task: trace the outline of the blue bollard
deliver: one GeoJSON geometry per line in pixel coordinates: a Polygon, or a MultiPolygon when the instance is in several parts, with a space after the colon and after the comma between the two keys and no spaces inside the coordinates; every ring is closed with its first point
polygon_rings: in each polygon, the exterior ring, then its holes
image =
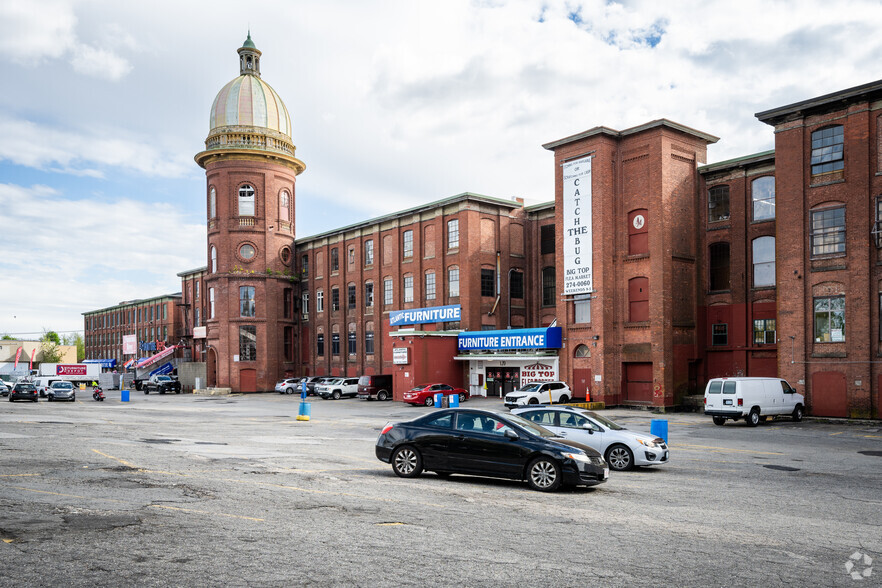
{"type": "Polygon", "coordinates": [[[310,421],[311,403],[301,402],[300,404],[299,413],[295,420],[302,421],[310,421]]]}
{"type": "Polygon", "coordinates": [[[441,408],[442,406],[443,393],[435,393],[434,396],[434,404],[435,408],[441,408]]]}
{"type": "Polygon", "coordinates": [[[668,421],[664,419],[652,419],[651,421],[650,434],[659,437],[661,437],[667,444],[668,440],[668,421]]]}
{"type": "Polygon", "coordinates": [[[121,401],[124,402],[129,402],[130,400],[130,392],[131,391],[123,389],[125,390],[121,390],[121,401]]]}
{"type": "Polygon", "coordinates": [[[302,382],[301,383],[301,400],[304,401],[307,399],[307,385],[305,381],[304,381],[302,382]]]}
{"type": "Polygon", "coordinates": [[[452,394],[448,396],[449,402],[449,406],[450,408],[459,407],[459,395],[457,394],[452,394]]]}

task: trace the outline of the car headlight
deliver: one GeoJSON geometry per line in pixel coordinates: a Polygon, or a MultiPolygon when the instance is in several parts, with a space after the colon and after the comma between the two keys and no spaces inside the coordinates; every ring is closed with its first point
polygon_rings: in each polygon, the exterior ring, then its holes
{"type": "Polygon", "coordinates": [[[637,440],[640,444],[645,446],[649,448],[656,448],[659,446],[653,441],[646,441],[641,439],[637,439],[637,440]]]}
{"type": "Polygon", "coordinates": [[[576,461],[587,462],[585,463],[592,461],[587,454],[583,453],[564,453],[563,455],[568,458],[572,459],[576,461]]]}

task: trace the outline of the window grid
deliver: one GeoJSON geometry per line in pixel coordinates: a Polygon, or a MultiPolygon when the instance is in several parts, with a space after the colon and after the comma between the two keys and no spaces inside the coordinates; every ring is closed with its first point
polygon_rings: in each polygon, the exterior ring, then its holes
{"type": "Polygon", "coordinates": [[[323,291],[319,289],[316,293],[316,312],[318,313],[323,312],[324,308],[323,307],[324,300],[323,299],[323,291]]]}
{"type": "Polygon", "coordinates": [[[324,356],[324,335],[318,333],[316,343],[316,352],[317,356],[322,357],[324,356]]]}
{"type": "Polygon", "coordinates": [[[364,295],[365,305],[366,308],[372,308],[374,304],[373,282],[366,282],[365,285],[365,291],[364,295]]]}
{"type": "Polygon", "coordinates": [[[251,286],[242,286],[239,288],[240,292],[240,317],[255,317],[255,288],[251,286]]]}
{"type": "Polygon", "coordinates": [[[435,272],[427,272],[425,275],[425,296],[426,300],[434,300],[436,297],[436,293],[435,272]]]}
{"type": "Polygon", "coordinates": [[[450,267],[448,270],[448,288],[450,297],[460,297],[460,292],[459,267],[450,267]]]}
{"type": "Polygon", "coordinates": [[[812,148],[811,157],[812,175],[824,174],[844,169],[843,152],[844,141],[843,126],[839,125],[812,132],[812,148]]]}
{"type": "Polygon", "coordinates": [[[239,329],[239,361],[257,361],[256,331],[256,326],[252,325],[242,325],[239,329]]]}
{"type": "Polygon", "coordinates": [[[448,249],[457,249],[459,246],[459,222],[457,218],[452,220],[448,221],[447,225],[448,233],[448,249]]]}
{"type": "Polygon", "coordinates": [[[490,297],[495,296],[495,270],[491,269],[481,269],[481,295],[484,297],[490,297]]]}
{"type": "Polygon", "coordinates": [[[356,285],[352,284],[348,286],[348,309],[356,309],[356,285]]]}
{"type": "Polygon", "coordinates": [[[712,346],[724,346],[728,345],[728,324],[714,324],[712,327],[712,346]]]}
{"type": "Polygon", "coordinates": [[[340,356],[340,337],[339,333],[333,333],[331,340],[331,350],[332,356],[340,356]]]}
{"type": "Polygon", "coordinates": [[[754,332],[754,344],[759,345],[776,344],[776,319],[755,319],[753,328],[754,332]]]}
{"type": "Polygon", "coordinates": [[[814,342],[845,342],[845,299],[843,295],[838,297],[814,298],[814,342]]]}
{"type": "Polygon", "coordinates": [[[413,302],[414,293],[413,276],[411,275],[406,275],[403,279],[403,288],[404,286],[403,295],[404,297],[403,302],[413,302]]]}
{"type": "Polygon", "coordinates": [[[755,288],[762,287],[776,286],[775,265],[775,237],[767,236],[754,239],[752,248],[753,254],[753,285],[755,288]]]}
{"type": "Polygon", "coordinates": [[[391,278],[385,278],[384,281],[384,305],[393,305],[393,282],[391,278]]]}
{"type": "Polygon", "coordinates": [[[339,289],[335,287],[331,290],[332,298],[332,311],[339,311],[340,307],[340,302],[339,289]]]}
{"type": "Polygon", "coordinates": [[[822,210],[812,211],[811,230],[812,256],[846,253],[845,236],[845,207],[838,207],[822,210]]]}
{"type": "Polygon", "coordinates": [[[365,355],[374,355],[374,331],[367,331],[365,334],[365,355]]]}
{"type": "Polygon", "coordinates": [[[413,230],[408,230],[403,232],[403,258],[411,258],[413,255],[413,230]]]}
{"type": "Polygon", "coordinates": [[[729,219],[730,215],[729,204],[729,186],[717,186],[712,188],[708,192],[708,218],[709,222],[716,222],[729,219]]]}
{"type": "Polygon", "coordinates": [[[758,221],[771,220],[775,218],[775,176],[764,176],[753,181],[751,185],[751,191],[753,220],[758,221]]]}
{"type": "Polygon", "coordinates": [[[547,267],[542,270],[542,306],[545,307],[555,306],[556,284],[556,275],[554,267],[547,267]]]}
{"type": "Polygon", "coordinates": [[[373,240],[367,240],[365,243],[365,265],[368,266],[373,265],[374,261],[374,253],[373,240]]]}

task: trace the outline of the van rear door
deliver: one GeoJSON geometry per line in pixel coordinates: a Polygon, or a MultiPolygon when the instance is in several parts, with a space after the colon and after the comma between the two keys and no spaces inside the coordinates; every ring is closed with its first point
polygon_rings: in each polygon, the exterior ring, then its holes
{"type": "Polygon", "coordinates": [[[722,410],[731,411],[740,414],[742,408],[739,404],[738,383],[736,380],[727,380],[722,382],[722,410]]]}
{"type": "Polygon", "coordinates": [[[721,392],[723,382],[719,380],[711,380],[708,384],[705,393],[705,411],[709,410],[718,411],[723,409],[722,395],[721,392]]]}

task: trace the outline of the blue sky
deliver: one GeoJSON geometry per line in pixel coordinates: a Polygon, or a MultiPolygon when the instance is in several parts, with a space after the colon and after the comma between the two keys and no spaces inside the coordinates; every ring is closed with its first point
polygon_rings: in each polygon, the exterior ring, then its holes
{"type": "Polygon", "coordinates": [[[304,1],[123,2],[104,0],[0,0],[0,200],[0,333],[28,334],[82,329],[82,312],[180,290],[178,272],[205,265],[205,178],[192,157],[203,148],[211,102],[219,89],[238,74],[237,53],[250,25],[253,40],[262,52],[261,75],[282,96],[294,121],[293,140],[308,169],[298,180],[296,200],[297,235],[304,236],[467,191],[537,203],[553,199],[553,158],[540,144],[600,125],[621,129],[664,117],[722,138],[709,149],[709,163],[773,148],[772,129],[756,121],[754,113],[875,80],[882,57],[882,7],[875,1],[612,2],[598,1],[304,1]]]}

